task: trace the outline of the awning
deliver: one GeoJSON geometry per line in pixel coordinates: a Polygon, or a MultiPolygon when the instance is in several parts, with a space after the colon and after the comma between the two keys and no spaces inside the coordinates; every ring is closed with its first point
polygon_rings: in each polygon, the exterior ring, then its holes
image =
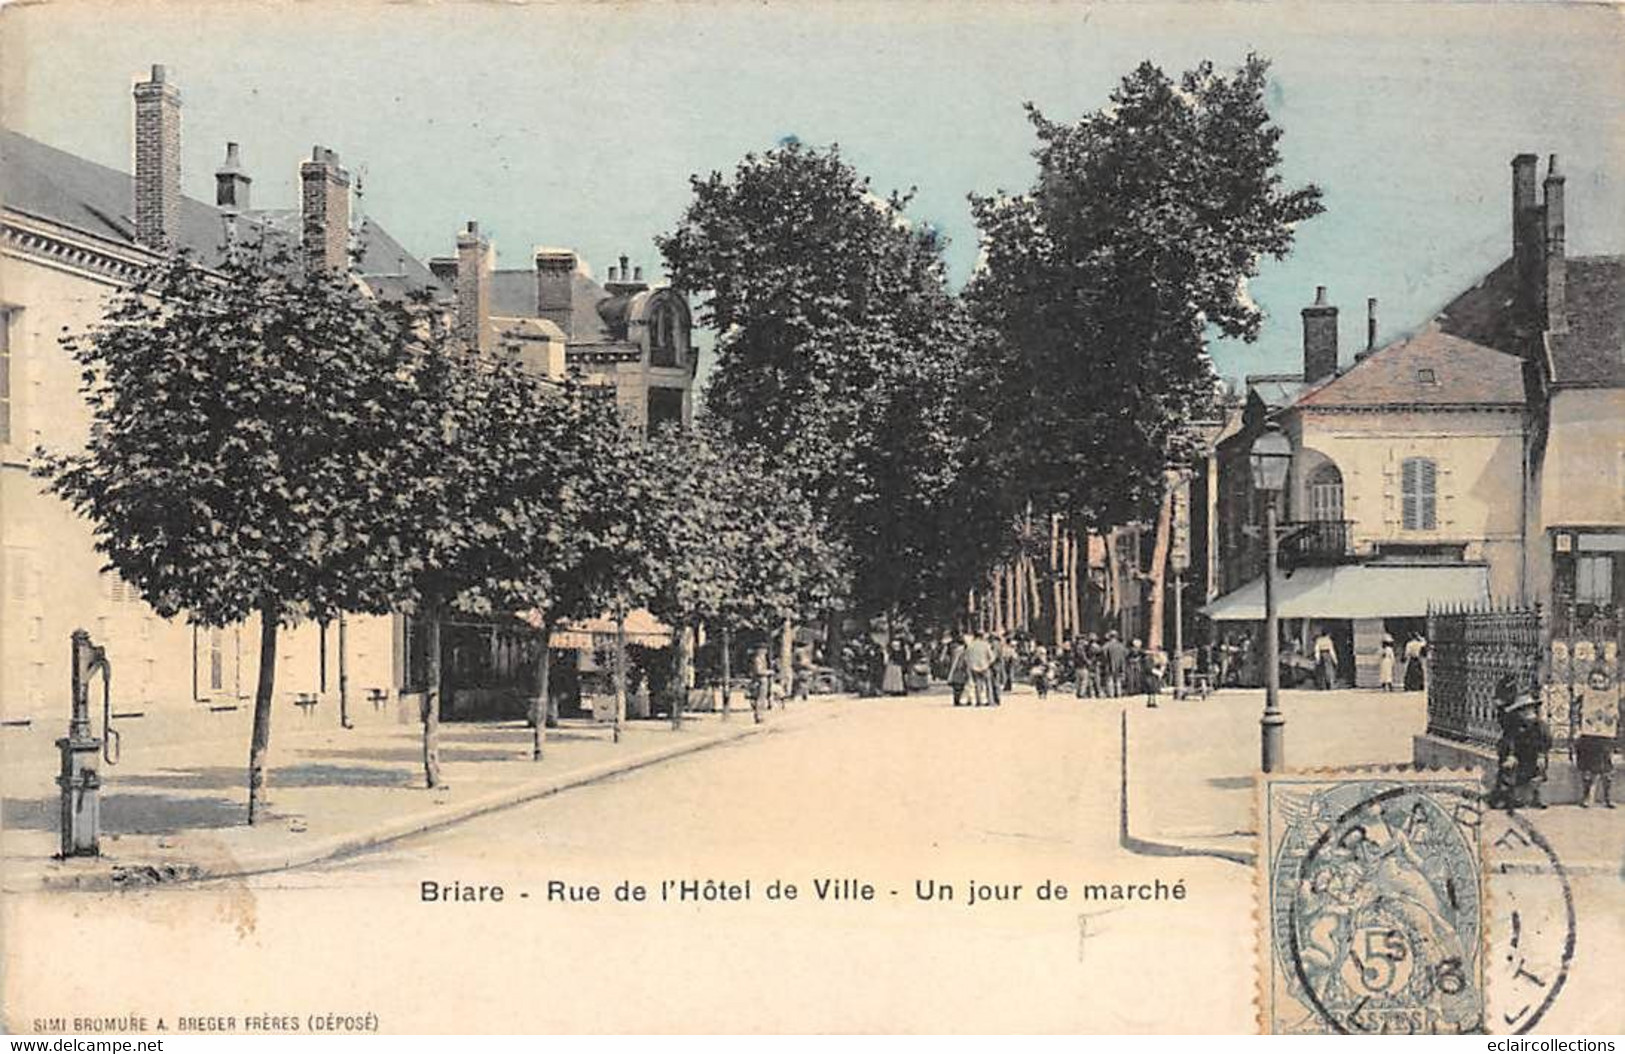
{"type": "MultiPolygon", "coordinates": [[[[1277,610],[1281,618],[1362,619],[1392,617],[1418,617],[1426,615],[1429,607],[1482,603],[1488,600],[1487,568],[1480,565],[1361,565],[1300,568],[1277,578],[1277,610]]],[[[1264,619],[1264,583],[1260,577],[1203,607],[1202,614],[1216,621],[1251,621],[1264,619]]]]}

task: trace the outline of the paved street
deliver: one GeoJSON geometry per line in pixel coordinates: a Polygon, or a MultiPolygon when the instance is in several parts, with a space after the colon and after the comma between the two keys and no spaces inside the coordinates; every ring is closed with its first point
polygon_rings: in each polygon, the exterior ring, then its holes
{"type": "Polygon", "coordinates": [[[1234,969],[1251,943],[1250,872],[1217,860],[1136,858],[1117,847],[1117,707],[1021,696],[999,710],[955,710],[936,696],[852,704],[848,712],[662,764],[327,866],[236,881],[125,894],[63,894],[8,902],[6,924],[20,927],[18,977],[51,970],[51,1007],[18,998],[27,1015],[93,1007],[111,975],[128,1004],[216,1012],[343,1006],[376,1010],[389,1031],[451,1026],[436,1010],[454,989],[469,1029],[951,1029],[972,1023],[1013,1030],[1179,1028],[1229,1031],[1249,1028],[1251,973],[1234,969]],[[547,904],[547,882],[596,883],[607,900],[620,879],[649,884],[683,877],[753,883],[750,903],[547,904]],[[1184,881],[1188,897],[1159,903],[1083,903],[1084,883],[1184,881]],[[125,954],[164,941],[194,949],[197,968],[186,978],[135,975],[125,954]],[[421,904],[421,881],[503,884],[508,899],[498,904],[421,904]],[[67,976],[53,969],[52,933],[95,932],[100,955],[67,976]],[[419,969],[354,954],[380,932],[408,933],[425,957],[419,969]],[[875,901],[818,902],[812,882],[825,876],[874,883],[875,901]],[[967,881],[1022,887],[1020,903],[967,904],[967,881]],[[954,903],[919,903],[915,879],[952,883],[954,903]],[[794,904],[769,904],[764,889],[777,877],[801,889],[794,904]],[[1046,877],[1075,890],[1065,903],[1032,899],[1046,877]],[[457,946],[453,973],[433,965],[436,949],[457,946]],[[1175,1023],[1165,1001],[1176,991],[1182,1011],[1175,1023]]]}
{"type": "MultiPolygon", "coordinates": [[[[122,893],[25,894],[4,905],[15,957],[12,999],[23,1017],[116,1009],[95,994],[115,989],[126,1005],[173,1013],[376,1012],[385,1031],[460,1028],[483,1030],[944,1030],[1247,1031],[1252,1027],[1253,869],[1210,857],[1137,855],[1119,845],[1119,705],[1058,695],[1043,704],[1024,691],[997,710],[954,710],[943,695],[829,704],[829,718],[782,721],[772,730],[322,865],[253,877],[122,893]],[[659,901],[661,881],[689,879],[752,887],[749,901],[659,901]],[[1185,900],[1085,902],[1084,885],[1183,883],[1185,900]],[[503,887],[502,902],[422,902],[422,882],[503,887]],[[184,976],[133,969],[142,947],[186,947],[193,956],[184,976]],[[61,970],[60,941],[64,934],[90,935],[96,952],[61,970]],[[1006,893],[1019,883],[1019,900],[967,903],[971,881],[1006,893]],[[872,883],[874,900],[818,900],[816,879],[855,895],[872,883]],[[915,881],[953,886],[953,902],[921,902],[915,881]],[[1045,879],[1069,886],[1068,901],[1034,899],[1045,879]],[[644,885],[648,901],[616,902],[620,881],[644,885]],[[774,879],[798,886],[794,902],[767,899],[774,879]],[[366,954],[381,934],[393,934],[386,957],[366,954]],[[30,981],[47,978],[50,999],[38,1003],[30,981]],[[548,902],[553,882],[569,897],[602,899],[548,902]]],[[[1133,787],[1166,775],[1172,786],[1195,788],[1207,777],[1228,800],[1231,760],[1245,756],[1257,726],[1244,718],[1255,700],[1223,698],[1132,713],[1133,787]],[[1212,744],[1207,751],[1170,752],[1194,735],[1212,744]]],[[[1577,901],[1593,925],[1582,937],[1568,995],[1549,1020],[1556,1026],[1609,986],[1595,950],[1618,940],[1619,877],[1575,877],[1577,901]]],[[[1405,742],[1413,704],[1349,696],[1350,723],[1392,723],[1391,742],[1405,742]]],[[[1297,701],[1294,743],[1321,763],[1337,736],[1312,731],[1311,700],[1297,701]]],[[[1179,817],[1136,807],[1136,825],[1179,817]]]]}

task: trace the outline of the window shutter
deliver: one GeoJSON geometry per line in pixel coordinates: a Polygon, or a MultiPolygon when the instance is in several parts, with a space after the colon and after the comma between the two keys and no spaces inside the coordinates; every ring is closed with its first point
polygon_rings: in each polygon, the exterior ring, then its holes
{"type": "Polygon", "coordinates": [[[1437,517],[1436,463],[1429,459],[1422,459],[1418,461],[1419,477],[1419,509],[1422,528],[1428,530],[1436,529],[1437,517]]]}
{"type": "Polygon", "coordinates": [[[1419,528],[1417,469],[1418,463],[1416,459],[1406,459],[1402,464],[1402,524],[1405,530],[1413,530],[1419,528]]]}

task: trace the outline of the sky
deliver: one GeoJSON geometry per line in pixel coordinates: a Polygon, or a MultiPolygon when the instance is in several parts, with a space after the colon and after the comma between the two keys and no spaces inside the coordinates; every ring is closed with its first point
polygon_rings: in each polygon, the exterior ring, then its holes
{"type": "Polygon", "coordinates": [[[1063,121],[1100,107],[1119,78],[1145,59],[1173,73],[1207,58],[1228,69],[1254,50],[1273,60],[1269,107],[1282,128],[1285,179],[1322,187],[1327,213],[1303,225],[1288,260],[1266,260],[1250,291],[1269,316],[1257,344],[1215,343],[1215,360],[1225,376],[1301,370],[1301,309],[1321,284],[1339,307],[1343,362],[1365,344],[1365,298],[1377,297],[1383,340],[1409,333],[1510,253],[1510,160],[1515,153],[1559,154],[1566,176],[1569,253],[1625,253],[1625,7],[1554,3],[1166,4],[831,2],[286,3],[66,2],[0,8],[0,123],[39,140],[123,170],[131,169],[131,85],[159,62],[183,93],[183,187],[209,202],[226,140],[241,141],[257,207],[296,207],[297,164],[319,143],[363,175],[364,208],[419,257],[452,254],[455,232],[471,218],[493,237],[502,267],[528,268],[533,245],[574,246],[600,276],[620,253],[658,274],[654,235],[673,227],[689,198],[688,176],[723,170],[791,135],[812,146],[834,144],[880,190],[917,187],[910,215],[945,232],[952,280],[963,282],[978,254],[966,195],[1026,188],[1035,172],[1024,101],[1063,121]]]}

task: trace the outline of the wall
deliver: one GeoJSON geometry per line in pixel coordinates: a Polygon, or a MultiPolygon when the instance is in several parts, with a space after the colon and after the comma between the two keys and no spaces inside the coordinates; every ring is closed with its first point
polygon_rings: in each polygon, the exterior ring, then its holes
{"type": "MultiPolygon", "coordinates": [[[[115,709],[144,715],[127,719],[126,734],[176,739],[220,723],[231,705],[245,710],[257,677],[258,628],[253,624],[221,630],[222,688],[209,691],[210,642],[207,630],[197,632],[182,620],[163,620],[115,575],[101,573],[90,525],[28,475],[28,454],[37,444],[62,451],[78,448],[89,430],[89,412],[79,393],[79,367],[56,341],[64,326],[79,332],[98,319],[115,283],[94,273],[8,252],[0,262],[7,306],[15,308],[11,345],[13,442],[0,451],[0,697],[0,720],[8,723],[7,735],[19,735],[22,721],[59,735],[69,712],[69,636],[81,627],[107,649],[112,663],[115,709]]],[[[353,699],[365,703],[365,686],[393,687],[389,618],[349,619],[349,667],[353,699]]],[[[302,719],[290,693],[319,690],[320,648],[318,628],[310,624],[283,632],[279,647],[278,707],[291,713],[281,723],[302,719]]],[[[329,697],[337,697],[336,633],[330,633],[329,697]]],[[[317,709],[336,710],[336,700],[317,709]]]]}
{"type": "MultiPolygon", "coordinates": [[[[1521,594],[1523,463],[1523,417],[1515,410],[1419,411],[1390,410],[1379,412],[1311,412],[1292,415],[1288,427],[1296,447],[1320,454],[1336,463],[1344,480],[1344,518],[1353,521],[1353,541],[1357,555],[1371,555],[1380,543],[1466,543],[1466,559],[1488,562],[1491,595],[1515,599],[1521,594]],[[1408,530],[1403,527],[1401,462],[1412,456],[1433,458],[1438,464],[1436,530],[1408,530]]],[[[1315,458],[1301,453],[1289,484],[1289,518],[1307,517],[1307,471],[1297,471],[1315,458]]]]}

